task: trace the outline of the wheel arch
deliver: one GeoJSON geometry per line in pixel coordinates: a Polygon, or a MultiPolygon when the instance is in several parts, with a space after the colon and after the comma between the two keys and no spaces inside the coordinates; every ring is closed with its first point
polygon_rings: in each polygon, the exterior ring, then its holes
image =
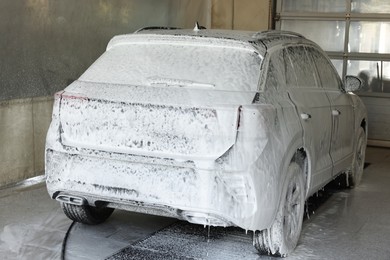
{"type": "MultiPolygon", "coordinates": [[[[295,137],[292,141],[288,147],[289,147],[286,151],[285,155],[282,161],[281,173],[282,179],[280,183],[282,190],[285,185],[285,182],[287,178],[285,175],[287,169],[291,162],[296,162],[300,166],[303,171],[304,176],[305,192],[305,196],[307,200],[310,188],[311,176],[312,162],[311,154],[308,148],[304,146],[302,137],[295,137]]],[[[281,196],[279,199],[278,206],[281,202],[281,196]]]]}
{"type": "Polygon", "coordinates": [[[349,96],[351,100],[354,112],[355,118],[355,122],[354,129],[356,133],[360,127],[362,127],[367,137],[368,133],[368,116],[367,109],[365,105],[359,96],[353,94],[349,95],[349,96]]]}
{"type": "Polygon", "coordinates": [[[362,118],[364,119],[361,119],[360,126],[360,128],[361,126],[366,134],[366,137],[368,133],[367,130],[367,122],[366,118],[362,118]]]}
{"type": "Polygon", "coordinates": [[[305,186],[305,196],[307,197],[310,188],[311,174],[311,164],[310,155],[307,149],[303,146],[301,147],[296,149],[296,150],[290,162],[294,162],[298,164],[303,171],[304,182],[305,186]]]}

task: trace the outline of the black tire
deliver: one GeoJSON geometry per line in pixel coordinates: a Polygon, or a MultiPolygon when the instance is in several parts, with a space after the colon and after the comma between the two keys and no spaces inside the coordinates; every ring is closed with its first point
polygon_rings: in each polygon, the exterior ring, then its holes
{"type": "Polygon", "coordinates": [[[66,216],[70,219],[77,222],[90,225],[94,225],[99,224],[103,222],[108,219],[108,218],[112,213],[114,209],[110,208],[102,207],[100,208],[94,207],[87,205],[80,205],[82,206],[65,203],[61,203],[61,206],[66,216]]]}
{"type": "Polygon", "coordinates": [[[351,187],[355,187],[359,185],[361,181],[363,173],[364,166],[365,160],[365,153],[367,144],[367,140],[366,135],[363,128],[359,128],[357,136],[357,141],[356,145],[355,152],[351,169],[351,173],[349,175],[349,186],[351,187]]]}
{"type": "Polygon", "coordinates": [[[305,187],[303,177],[303,171],[296,162],[291,162],[287,171],[287,178],[284,186],[283,193],[277,214],[271,228],[257,232],[255,236],[254,245],[261,255],[270,255],[274,256],[285,257],[294,250],[298,242],[301,232],[303,219],[305,198],[305,187]]]}

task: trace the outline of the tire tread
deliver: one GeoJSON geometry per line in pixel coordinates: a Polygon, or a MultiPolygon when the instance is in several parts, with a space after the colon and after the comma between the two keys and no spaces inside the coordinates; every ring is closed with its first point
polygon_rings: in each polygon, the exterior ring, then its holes
{"type": "Polygon", "coordinates": [[[65,203],[61,203],[61,206],[66,216],[70,219],[77,222],[90,225],[94,225],[99,224],[105,221],[112,213],[114,209],[110,208],[98,208],[87,205],[80,205],[82,206],[65,203]]]}

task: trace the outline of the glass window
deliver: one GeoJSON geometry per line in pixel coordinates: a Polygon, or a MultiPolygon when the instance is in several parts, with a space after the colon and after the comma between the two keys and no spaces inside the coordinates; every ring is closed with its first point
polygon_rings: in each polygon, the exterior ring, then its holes
{"type": "Polygon", "coordinates": [[[364,83],[364,87],[363,87],[362,91],[369,92],[381,92],[390,93],[390,62],[378,61],[371,61],[352,60],[348,62],[347,75],[355,75],[362,79],[364,83]]]}
{"type": "Polygon", "coordinates": [[[282,10],[285,12],[345,12],[346,8],[346,2],[343,0],[329,0],[325,1],[321,0],[296,0],[292,1],[292,0],[289,1],[287,0],[283,1],[282,10]]]}
{"type": "Polygon", "coordinates": [[[268,89],[271,88],[277,89],[279,87],[286,88],[286,86],[297,86],[297,81],[296,76],[294,71],[294,67],[288,55],[287,49],[282,49],[274,52],[271,56],[268,69],[267,81],[266,85],[268,89]]]}
{"type": "Polygon", "coordinates": [[[294,65],[292,59],[289,54],[289,49],[290,49],[291,50],[292,48],[288,48],[288,49],[283,49],[283,53],[282,57],[285,62],[284,61],[286,80],[286,84],[289,86],[297,86],[297,78],[296,74],[294,70],[294,65]]]}
{"type": "Polygon", "coordinates": [[[390,41],[390,22],[365,22],[351,22],[350,27],[350,34],[349,39],[354,39],[349,42],[350,52],[376,53],[390,53],[390,44],[388,44],[390,41]]]}
{"type": "Polygon", "coordinates": [[[314,63],[317,69],[321,84],[325,89],[333,89],[340,90],[340,87],[341,83],[339,78],[335,70],[326,57],[321,53],[317,50],[313,48],[307,48],[309,54],[311,54],[314,63]]]}
{"type": "Polygon", "coordinates": [[[390,13],[390,4],[389,0],[352,0],[351,3],[351,8],[352,12],[359,13],[390,13]]]}
{"type": "Polygon", "coordinates": [[[345,25],[345,21],[318,21],[296,20],[283,20],[281,24],[281,30],[293,31],[297,32],[303,35],[307,38],[315,42],[321,46],[321,48],[327,51],[343,51],[344,47],[345,25]]]}
{"type": "Polygon", "coordinates": [[[275,88],[275,89],[279,86],[285,86],[286,84],[286,67],[285,65],[286,61],[289,62],[289,60],[283,58],[283,52],[280,50],[274,52],[271,56],[268,69],[267,80],[267,84],[266,84],[268,88],[275,88]]]}
{"type": "Polygon", "coordinates": [[[305,47],[299,46],[301,47],[290,47],[286,48],[287,54],[292,65],[292,69],[294,70],[295,78],[295,83],[291,77],[287,76],[292,73],[286,72],[287,83],[295,87],[303,88],[307,88],[318,87],[316,80],[316,73],[314,65],[309,57],[306,52],[305,47]],[[289,78],[291,79],[289,83],[289,78]]]}
{"type": "Polygon", "coordinates": [[[222,44],[207,45],[201,38],[196,45],[194,38],[191,42],[178,42],[167,43],[156,38],[151,39],[146,43],[131,43],[115,46],[101,56],[80,78],[80,80],[118,84],[127,84],[144,86],[159,85],[169,87],[179,87],[200,88],[209,87],[218,90],[241,91],[250,91],[257,90],[260,74],[262,59],[254,50],[234,46],[230,47],[222,44]]]}

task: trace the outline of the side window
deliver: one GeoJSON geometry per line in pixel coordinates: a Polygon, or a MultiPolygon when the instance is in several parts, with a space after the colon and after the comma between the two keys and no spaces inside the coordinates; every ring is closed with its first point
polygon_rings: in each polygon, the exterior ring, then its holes
{"type": "Polygon", "coordinates": [[[291,86],[296,86],[297,82],[293,66],[289,57],[286,49],[279,49],[272,53],[270,58],[267,76],[267,86],[272,86],[272,84],[285,88],[291,86]]]}
{"type": "Polygon", "coordinates": [[[308,52],[312,57],[315,65],[317,69],[320,80],[321,83],[323,88],[328,89],[337,90],[341,91],[341,81],[337,73],[326,57],[320,52],[314,48],[309,47],[308,49],[307,47],[308,52]]]}
{"type": "Polygon", "coordinates": [[[287,77],[290,79],[289,84],[290,86],[300,88],[315,88],[320,86],[317,82],[316,71],[313,63],[311,59],[307,54],[306,49],[302,46],[295,47],[288,47],[285,49],[286,55],[289,59],[291,67],[293,70],[295,77],[295,83],[292,79],[292,72],[287,71],[287,77]]]}
{"type": "Polygon", "coordinates": [[[286,82],[287,86],[292,87],[297,87],[297,78],[295,73],[293,64],[289,55],[289,53],[288,49],[284,49],[283,52],[283,56],[285,71],[286,78],[286,82]]]}
{"type": "Polygon", "coordinates": [[[272,88],[276,89],[279,87],[285,87],[286,83],[286,76],[284,64],[285,63],[282,54],[283,54],[282,50],[276,50],[276,51],[272,53],[270,58],[269,63],[266,82],[267,88],[272,88]]]}

